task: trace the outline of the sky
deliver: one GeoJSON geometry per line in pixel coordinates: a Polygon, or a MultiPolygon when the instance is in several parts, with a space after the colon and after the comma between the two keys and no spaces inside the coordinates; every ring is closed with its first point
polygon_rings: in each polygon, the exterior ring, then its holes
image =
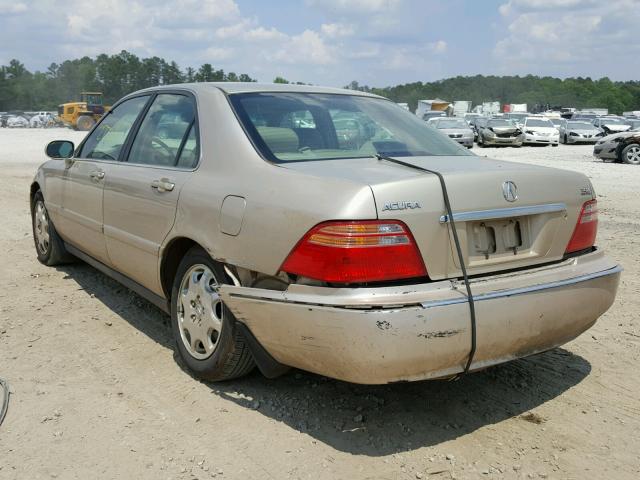
{"type": "Polygon", "coordinates": [[[459,75],[493,74],[599,78],[605,76],[615,80],[640,80],[640,0],[185,0],[65,0],[0,0],[0,64],[7,64],[11,58],[18,58],[30,70],[45,70],[53,62],[105,53],[116,53],[124,49],[143,57],[156,56],[175,61],[182,67],[211,63],[217,68],[246,74],[268,83],[278,75],[291,80],[331,86],[343,86],[356,79],[361,85],[386,86],[417,81],[432,81],[459,75]]]}

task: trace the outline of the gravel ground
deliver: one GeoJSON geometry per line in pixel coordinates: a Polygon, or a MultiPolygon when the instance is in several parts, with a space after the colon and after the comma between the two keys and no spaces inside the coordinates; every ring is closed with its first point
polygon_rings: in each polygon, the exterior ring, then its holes
{"type": "Polygon", "coordinates": [[[48,269],[37,262],[30,232],[28,188],[47,141],[56,137],[80,141],[82,134],[66,130],[0,130],[0,167],[4,175],[0,198],[0,374],[11,383],[12,393],[8,416],[0,428],[0,479],[100,478],[181,479],[227,478],[232,479],[343,479],[488,478],[637,479],[640,475],[640,378],[637,371],[640,354],[638,248],[640,241],[640,167],[594,161],[590,146],[528,147],[517,149],[473,149],[480,155],[586,172],[597,190],[600,210],[599,244],[626,268],[616,303],[591,330],[562,348],[468,376],[457,382],[436,381],[371,387],[348,384],[297,371],[272,381],[255,374],[237,381],[213,385],[193,380],[175,359],[166,316],[138,296],[84,264],[48,269]]]}

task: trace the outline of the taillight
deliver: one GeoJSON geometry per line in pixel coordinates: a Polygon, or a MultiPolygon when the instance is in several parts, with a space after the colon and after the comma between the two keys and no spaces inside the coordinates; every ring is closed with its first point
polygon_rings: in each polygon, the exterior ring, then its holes
{"type": "Polygon", "coordinates": [[[596,238],[598,222],[598,217],[597,202],[595,199],[586,202],[583,204],[575,229],[567,247],[565,253],[570,253],[586,249],[593,246],[596,238]]]}
{"type": "Polygon", "coordinates": [[[366,221],[334,221],[321,223],[310,230],[294,248],[281,267],[282,271],[332,283],[362,283],[393,280],[426,276],[427,272],[414,238],[406,225],[398,221],[385,221],[370,220],[366,221]]]}

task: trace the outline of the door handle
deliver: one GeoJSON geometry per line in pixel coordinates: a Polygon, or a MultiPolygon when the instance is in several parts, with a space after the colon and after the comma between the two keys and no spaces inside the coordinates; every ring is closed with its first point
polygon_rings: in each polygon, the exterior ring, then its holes
{"type": "Polygon", "coordinates": [[[89,173],[90,178],[97,181],[104,179],[105,175],[105,172],[103,171],[97,170],[89,173]]]}
{"type": "Polygon", "coordinates": [[[170,180],[166,178],[162,178],[162,179],[152,181],[151,186],[151,188],[157,189],[159,193],[160,192],[172,191],[175,187],[175,183],[171,182],[170,180]]]}

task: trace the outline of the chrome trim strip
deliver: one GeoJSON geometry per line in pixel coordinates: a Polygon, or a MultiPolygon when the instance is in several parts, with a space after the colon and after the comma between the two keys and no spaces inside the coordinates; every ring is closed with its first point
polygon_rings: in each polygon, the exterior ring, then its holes
{"type": "MultiPolygon", "coordinates": [[[[551,282],[525,287],[504,290],[482,294],[473,297],[474,302],[525,294],[556,288],[573,285],[579,283],[599,278],[620,273],[624,269],[619,265],[607,270],[583,275],[563,280],[551,282]]],[[[456,304],[465,303],[469,300],[465,297],[459,298],[426,302],[421,304],[423,308],[431,308],[456,304]]]]}
{"type": "MultiPolygon", "coordinates": [[[[454,213],[453,218],[455,222],[459,222],[494,219],[515,217],[539,214],[547,213],[566,212],[566,204],[561,203],[548,204],[529,206],[505,208],[488,210],[473,211],[454,213]]],[[[440,218],[440,223],[449,223],[448,215],[442,215],[440,218]]]]}
{"type": "MultiPolygon", "coordinates": [[[[513,289],[507,289],[473,296],[475,302],[531,293],[556,288],[568,286],[603,277],[620,273],[624,270],[620,265],[608,269],[562,280],[513,289]]],[[[320,298],[316,301],[302,301],[294,299],[295,295],[286,296],[286,292],[274,292],[272,296],[264,296],[247,293],[229,293],[230,297],[252,300],[287,304],[304,305],[319,307],[342,309],[355,311],[377,309],[384,309],[385,307],[380,305],[339,305],[327,303],[326,298],[320,298]]],[[[467,303],[467,296],[422,302],[412,302],[405,304],[390,304],[386,307],[391,309],[417,307],[430,308],[467,303]]],[[[226,287],[222,286],[221,291],[226,287]]]]}

